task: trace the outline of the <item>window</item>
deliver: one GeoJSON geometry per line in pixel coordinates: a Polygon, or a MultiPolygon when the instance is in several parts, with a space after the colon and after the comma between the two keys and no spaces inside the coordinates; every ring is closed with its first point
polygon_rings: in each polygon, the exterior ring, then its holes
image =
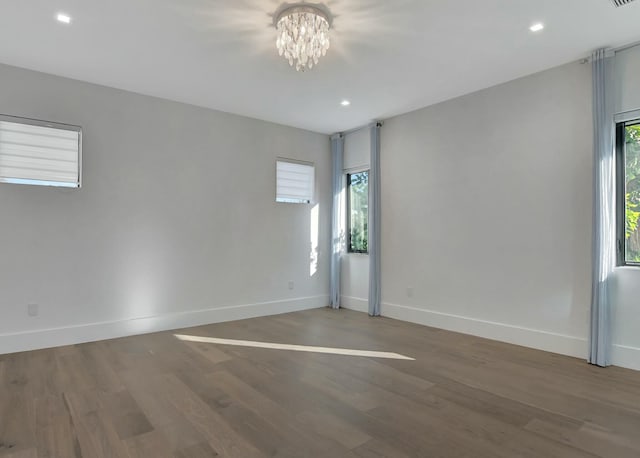
{"type": "Polygon", "coordinates": [[[287,203],[309,203],[313,200],[314,182],[315,169],[312,164],[301,163],[282,160],[278,160],[276,170],[276,201],[287,203]]]}
{"type": "Polygon", "coordinates": [[[0,115],[0,182],[65,187],[80,187],[81,139],[81,131],[80,127],[0,115]]]}
{"type": "Polygon", "coordinates": [[[640,120],[630,122],[618,123],[616,132],[617,156],[617,204],[618,226],[618,264],[623,265],[640,265],[640,229],[639,225],[640,213],[640,120]]]}
{"type": "Polygon", "coordinates": [[[352,253],[368,253],[368,211],[369,189],[368,183],[369,171],[364,171],[356,173],[347,174],[348,199],[347,206],[348,246],[348,251],[352,253]]]}

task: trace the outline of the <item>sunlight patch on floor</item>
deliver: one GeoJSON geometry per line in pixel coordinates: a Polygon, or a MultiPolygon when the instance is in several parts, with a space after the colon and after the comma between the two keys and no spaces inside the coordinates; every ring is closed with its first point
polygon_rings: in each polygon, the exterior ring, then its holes
{"type": "Polygon", "coordinates": [[[175,337],[182,341],[192,342],[207,343],[222,345],[249,347],[282,350],[340,355],[403,360],[415,360],[414,358],[408,357],[397,353],[339,348],[298,345],[263,342],[207,337],[188,335],[174,334],[175,337]]]}

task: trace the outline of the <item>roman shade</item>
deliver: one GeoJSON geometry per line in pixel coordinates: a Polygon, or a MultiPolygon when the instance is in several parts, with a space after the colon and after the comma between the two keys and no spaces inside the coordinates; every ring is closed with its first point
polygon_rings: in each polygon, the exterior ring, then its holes
{"type": "Polygon", "coordinates": [[[26,184],[71,187],[80,187],[81,141],[81,131],[79,127],[5,116],[0,116],[0,182],[26,184]]]}
{"type": "Polygon", "coordinates": [[[277,160],[276,181],[277,185],[276,196],[276,202],[301,203],[309,203],[313,200],[314,182],[314,166],[310,164],[299,163],[282,160],[277,160]]]}

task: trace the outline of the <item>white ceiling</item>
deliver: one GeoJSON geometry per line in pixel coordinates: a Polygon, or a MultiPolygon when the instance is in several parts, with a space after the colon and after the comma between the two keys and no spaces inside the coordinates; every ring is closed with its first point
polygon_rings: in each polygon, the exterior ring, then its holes
{"type": "Polygon", "coordinates": [[[640,1],[615,9],[608,0],[330,0],[325,3],[335,16],[329,53],[310,72],[298,73],[277,53],[271,15],[283,3],[275,0],[0,0],[0,62],[13,65],[325,133],[348,130],[376,119],[386,118],[587,56],[593,49],[604,46],[616,46],[640,40],[640,1]],[[54,19],[59,10],[72,16],[73,24],[65,27],[54,19]],[[536,21],[545,22],[546,29],[536,35],[527,29],[536,21]],[[345,97],[353,103],[348,108],[341,107],[340,102],[345,97]]]}

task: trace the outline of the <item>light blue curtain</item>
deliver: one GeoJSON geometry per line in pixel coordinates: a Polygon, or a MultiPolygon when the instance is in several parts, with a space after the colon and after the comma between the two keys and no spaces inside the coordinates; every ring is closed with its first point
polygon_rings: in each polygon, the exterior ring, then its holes
{"type": "Polygon", "coordinates": [[[370,127],[371,131],[371,146],[369,180],[369,210],[368,233],[369,267],[369,296],[368,309],[370,316],[380,316],[381,310],[381,258],[380,260],[381,236],[380,230],[381,224],[381,196],[380,177],[381,173],[380,164],[380,131],[381,123],[377,122],[370,127]]]}
{"type": "Polygon", "coordinates": [[[330,279],[330,306],[335,309],[340,309],[340,268],[343,236],[342,231],[342,196],[344,189],[343,163],[344,147],[344,137],[341,133],[331,136],[332,162],[332,193],[333,191],[332,212],[331,256],[330,279]]]}
{"type": "Polygon", "coordinates": [[[613,77],[614,55],[613,51],[602,49],[592,54],[593,86],[594,148],[594,212],[593,257],[591,317],[589,363],[604,367],[610,365],[610,314],[611,310],[610,293],[611,275],[616,263],[615,242],[615,136],[613,97],[613,77]]]}

